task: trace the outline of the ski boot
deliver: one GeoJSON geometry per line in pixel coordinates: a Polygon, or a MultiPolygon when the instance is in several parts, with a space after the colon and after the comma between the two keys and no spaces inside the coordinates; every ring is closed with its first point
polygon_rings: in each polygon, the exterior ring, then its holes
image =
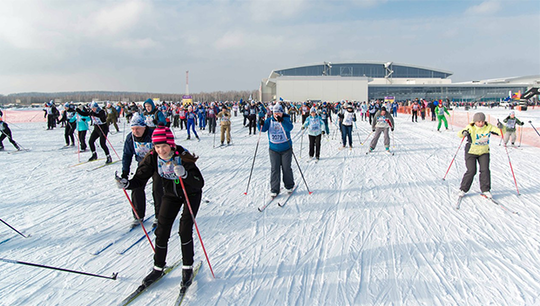
{"type": "Polygon", "coordinates": [[[148,286],[159,279],[163,276],[164,272],[163,273],[164,268],[155,266],[154,267],[151,273],[146,276],[143,280],[143,285],[147,287],[148,286]]]}
{"type": "Polygon", "coordinates": [[[192,283],[192,279],[193,271],[192,266],[183,266],[182,271],[182,281],[181,286],[183,287],[187,287],[191,285],[192,283]]]}
{"type": "Polygon", "coordinates": [[[97,153],[93,152],[92,151],[92,156],[88,159],[89,163],[91,161],[97,160],[97,153]]]}
{"type": "Polygon", "coordinates": [[[107,155],[107,158],[105,164],[109,164],[112,163],[112,159],[110,155],[107,155]]]}

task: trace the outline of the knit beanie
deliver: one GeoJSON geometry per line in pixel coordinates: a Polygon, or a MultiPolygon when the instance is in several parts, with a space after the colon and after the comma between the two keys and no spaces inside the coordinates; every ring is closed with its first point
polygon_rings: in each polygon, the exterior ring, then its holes
{"type": "Polygon", "coordinates": [[[274,105],[272,109],[273,112],[278,113],[283,113],[283,109],[281,105],[278,103],[274,105]]]}
{"type": "Polygon", "coordinates": [[[310,109],[310,113],[314,113],[312,112],[316,113],[317,111],[315,107],[313,107],[310,109]]]}
{"type": "Polygon", "coordinates": [[[164,143],[168,144],[173,147],[175,146],[174,136],[172,132],[168,127],[162,125],[158,125],[160,126],[156,127],[152,135],[152,142],[154,145],[157,144],[164,144],[164,143]]]}
{"type": "Polygon", "coordinates": [[[473,122],[484,121],[486,120],[486,117],[484,113],[480,112],[474,114],[472,120],[473,118],[473,122]]]}
{"type": "Polygon", "coordinates": [[[133,127],[145,127],[147,126],[144,119],[139,113],[135,113],[132,118],[130,122],[130,126],[133,127]]]}

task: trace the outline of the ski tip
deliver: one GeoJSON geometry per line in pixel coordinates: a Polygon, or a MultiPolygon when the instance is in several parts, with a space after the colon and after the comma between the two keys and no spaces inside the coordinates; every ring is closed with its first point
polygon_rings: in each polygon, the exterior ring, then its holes
{"type": "Polygon", "coordinates": [[[205,203],[209,203],[210,201],[209,200],[205,200],[205,203]]]}
{"type": "Polygon", "coordinates": [[[242,193],[245,195],[247,195],[247,192],[242,193]]]}

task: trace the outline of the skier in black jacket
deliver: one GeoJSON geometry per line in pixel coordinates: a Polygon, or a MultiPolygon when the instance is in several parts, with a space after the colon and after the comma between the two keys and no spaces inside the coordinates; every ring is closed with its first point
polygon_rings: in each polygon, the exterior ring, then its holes
{"type": "Polygon", "coordinates": [[[75,146],[75,142],[74,133],[76,129],[76,122],[73,118],[75,117],[76,113],[74,105],[69,103],[65,103],[64,107],[64,111],[62,113],[62,117],[60,121],[65,123],[65,130],[64,135],[66,143],[66,147],[70,146],[70,140],[71,142],[71,146],[75,146]]]}
{"type": "Polygon", "coordinates": [[[133,178],[129,180],[124,178],[116,177],[118,187],[126,189],[139,188],[145,184],[148,179],[157,173],[162,177],[164,190],[164,194],[158,218],[158,225],[155,232],[156,236],[155,244],[154,267],[151,273],[144,278],[143,285],[147,286],[161,277],[166,263],[167,247],[173,224],[178,213],[182,208],[179,233],[181,241],[181,246],[183,265],[183,273],[182,286],[188,286],[193,270],[194,255],[193,240],[193,220],[186,202],[186,193],[194,216],[196,216],[201,202],[204,180],[200,171],[194,163],[199,159],[181,146],[175,144],[173,134],[169,128],[160,125],[154,131],[152,138],[154,147],[146,156],[140,164],[133,178]],[[186,187],[183,191],[181,183],[186,187]]]}
{"type": "MultiPolygon", "coordinates": [[[[136,112],[132,117],[130,124],[132,132],[127,135],[124,144],[122,163],[122,178],[128,178],[132,161],[134,156],[138,166],[142,162],[147,153],[153,148],[152,137],[153,129],[147,127],[143,117],[136,112]]],[[[155,220],[152,227],[157,227],[157,221],[163,195],[163,189],[162,180],[157,171],[152,177],[152,189],[155,212],[155,220]]],[[[133,204],[139,218],[144,219],[146,208],[146,199],[145,188],[146,184],[138,188],[132,189],[131,195],[133,204]]],[[[132,228],[140,224],[134,212],[133,215],[135,219],[132,224],[132,228]]]]}
{"type": "Polygon", "coordinates": [[[99,137],[100,141],[100,145],[107,157],[106,164],[113,163],[107,146],[107,139],[108,127],[106,123],[107,113],[102,109],[98,105],[95,101],[90,104],[91,111],[84,111],[80,109],[76,109],[77,113],[83,116],[90,116],[92,121],[94,125],[94,129],[91,134],[89,140],[89,144],[92,154],[92,155],[88,161],[97,160],[97,154],[95,144],[95,142],[99,137]]]}

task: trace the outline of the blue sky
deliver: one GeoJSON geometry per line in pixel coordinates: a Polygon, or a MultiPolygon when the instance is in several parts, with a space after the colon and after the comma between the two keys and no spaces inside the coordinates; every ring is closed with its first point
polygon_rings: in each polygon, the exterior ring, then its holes
{"type": "Polygon", "coordinates": [[[540,75],[540,2],[525,0],[480,1],[328,0],[298,0],[276,1],[264,0],[166,1],[124,0],[107,1],[29,0],[2,0],[0,7],[0,94],[34,91],[44,92],[90,90],[135,91],[173,93],[185,93],[185,71],[190,70],[190,92],[258,89],[260,79],[267,77],[272,70],[315,63],[357,61],[390,61],[451,71],[453,82],[525,75],[540,75]]]}

